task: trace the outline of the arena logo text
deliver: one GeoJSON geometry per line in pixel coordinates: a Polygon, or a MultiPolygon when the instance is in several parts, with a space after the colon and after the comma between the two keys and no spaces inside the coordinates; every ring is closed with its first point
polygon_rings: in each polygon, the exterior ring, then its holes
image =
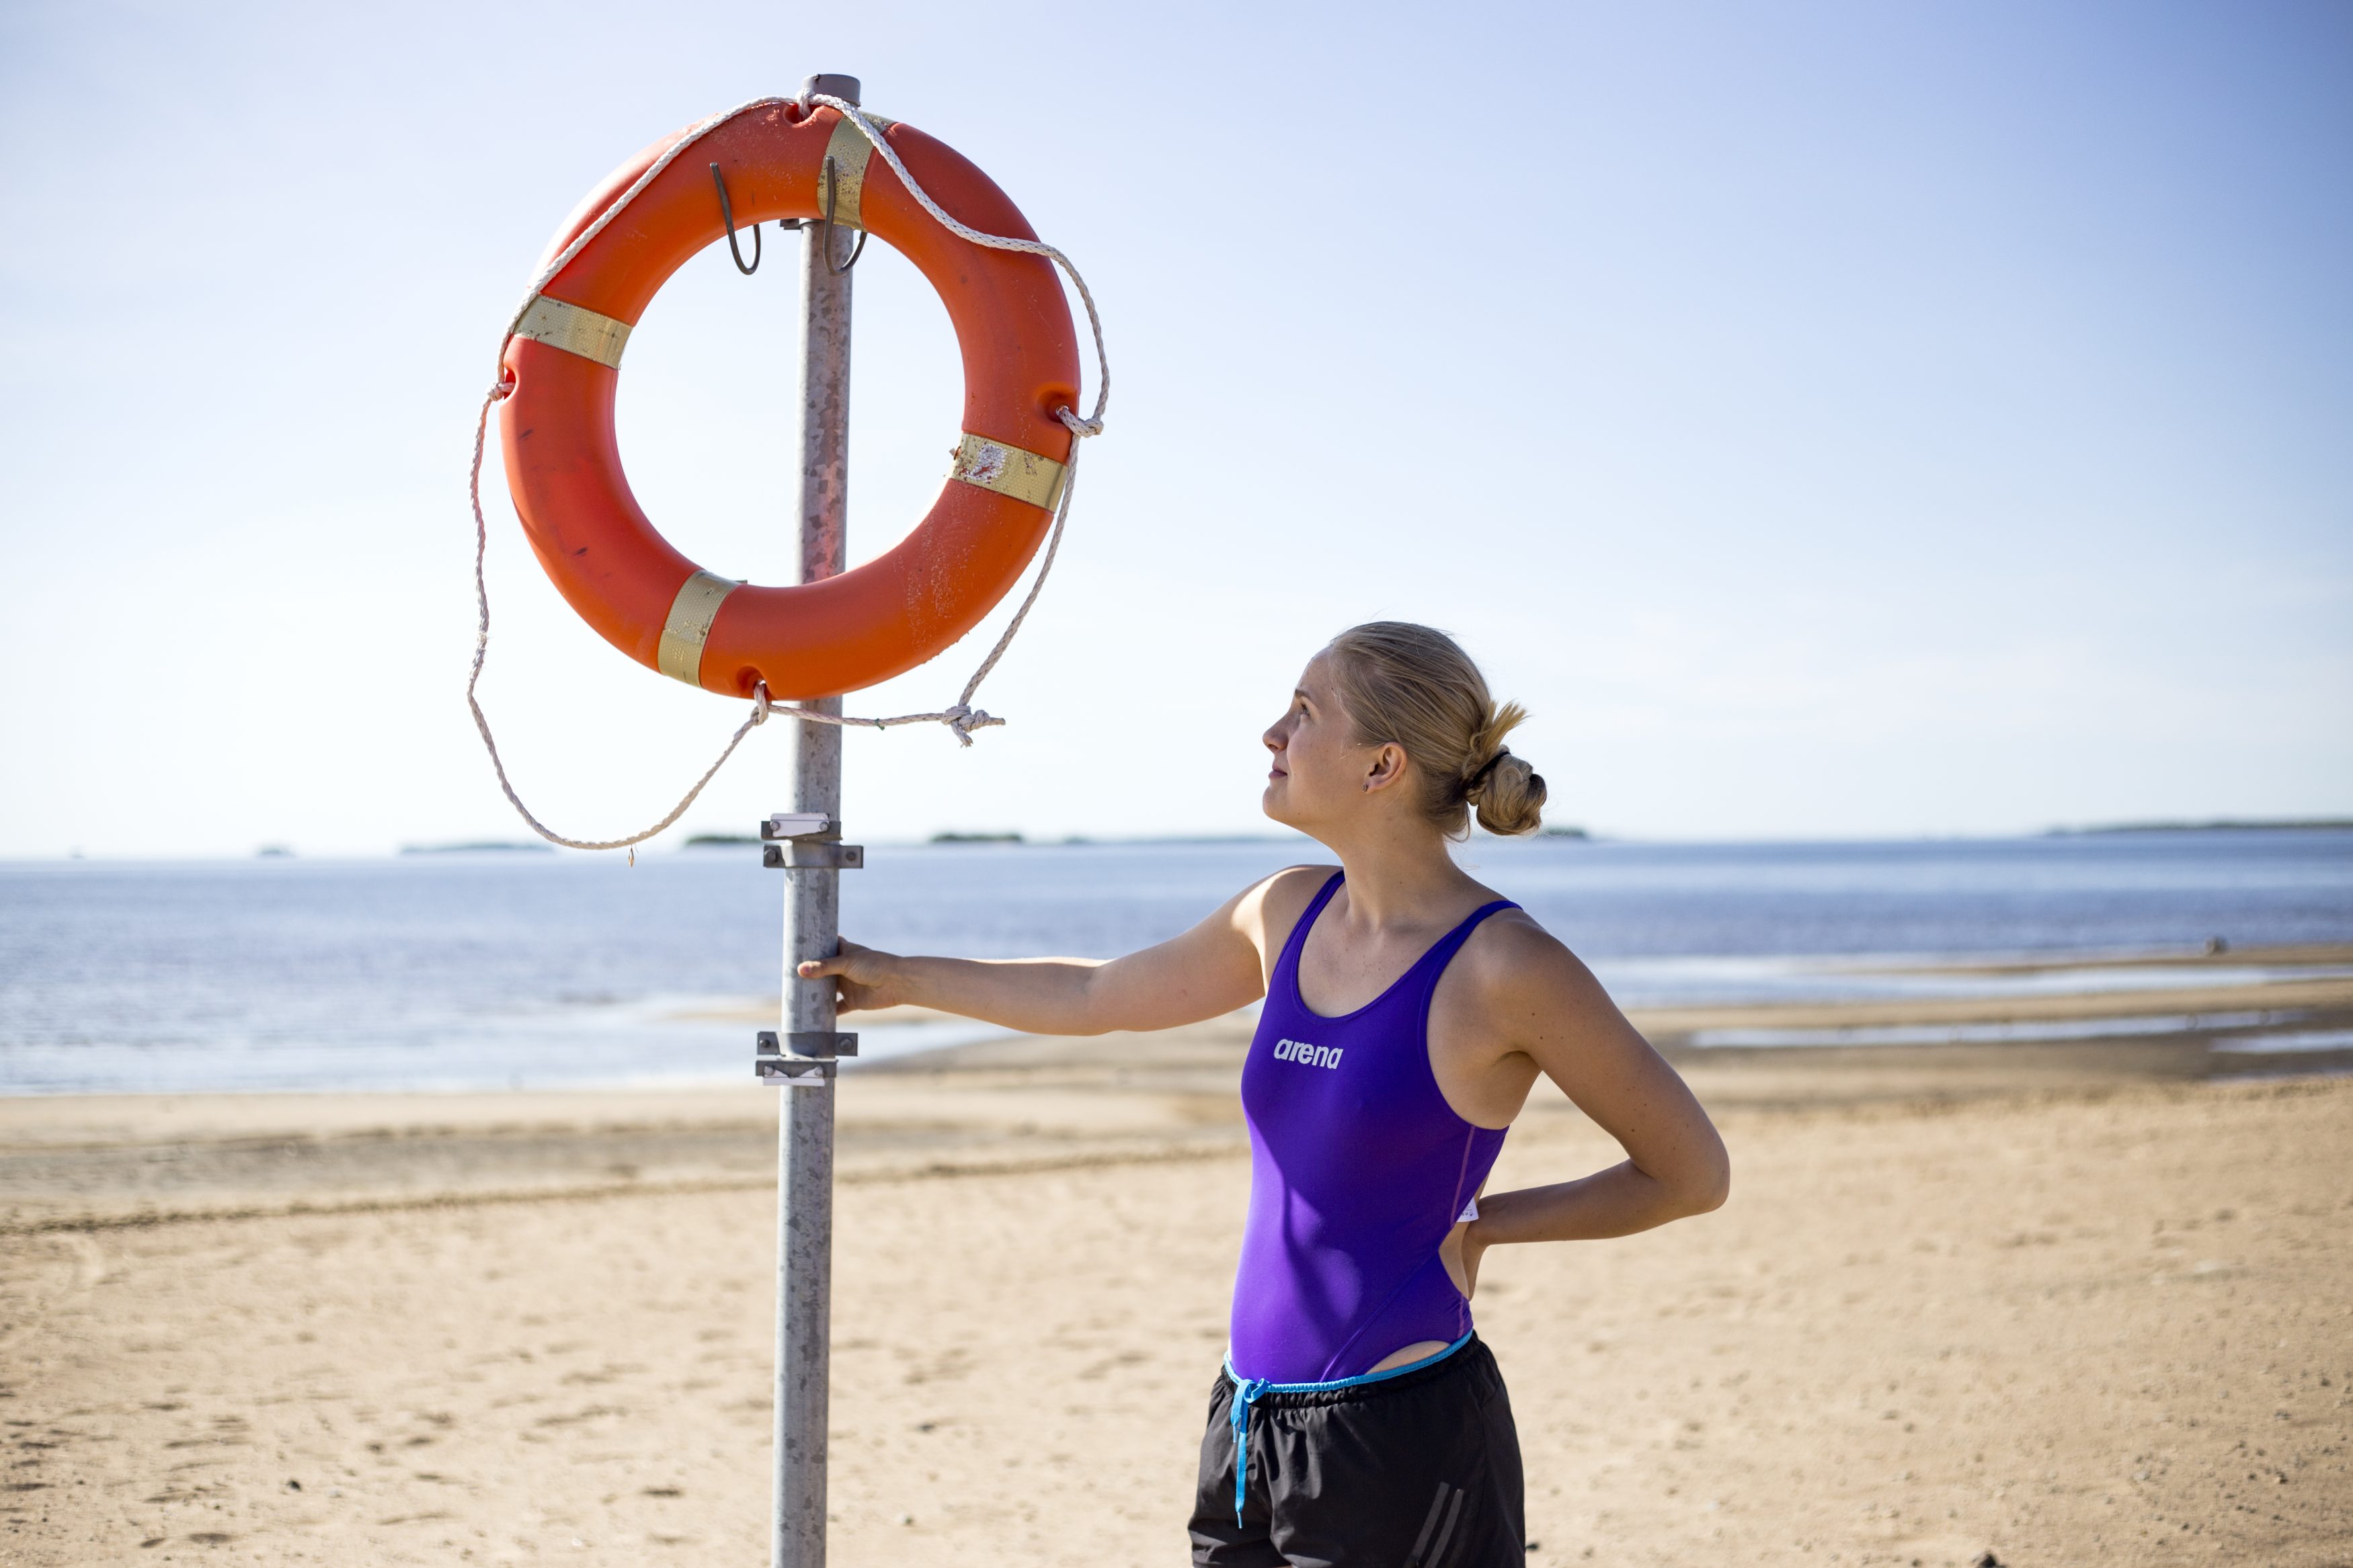
{"type": "Polygon", "coordinates": [[[1303,1065],[1337,1069],[1344,1048],[1315,1046],[1309,1043],[1284,1038],[1279,1040],[1271,1053],[1276,1060],[1299,1062],[1303,1065]]]}

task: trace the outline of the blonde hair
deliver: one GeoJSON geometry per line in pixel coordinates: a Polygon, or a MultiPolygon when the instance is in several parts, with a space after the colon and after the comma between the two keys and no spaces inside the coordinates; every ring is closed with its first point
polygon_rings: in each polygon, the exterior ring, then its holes
{"type": "Polygon", "coordinates": [[[1331,672],[1360,744],[1395,743],[1403,749],[1423,778],[1423,809],[1449,837],[1466,837],[1472,811],[1480,826],[1496,835],[1525,834],[1538,828],[1547,787],[1525,760],[1513,755],[1502,742],[1528,715],[1517,702],[1494,703],[1481,670],[1452,638],[1441,631],[1417,624],[1388,621],[1364,624],[1343,632],[1326,647],[1331,672]]]}

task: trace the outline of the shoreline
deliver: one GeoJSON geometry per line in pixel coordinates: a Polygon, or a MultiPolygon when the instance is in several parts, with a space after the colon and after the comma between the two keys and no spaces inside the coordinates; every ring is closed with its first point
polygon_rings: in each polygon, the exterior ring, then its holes
{"type": "MultiPolygon", "coordinates": [[[[670,1192],[764,1190],[774,1185],[775,1089],[750,1080],[727,1085],[419,1091],[297,1090],[0,1096],[0,1236],[269,1215],[670,1192]]],[[[1241,1014],[1181,1030],[1091,1037],[1010,1037],[873,1062],[842,1076],[837,1093],[837,1164],[842,1182],[1214,1157],[1247,1147],[1236,1087],[1252,1022],[1241,1014]]],[[[1862,1026],[1983,1016],[1986,1005],[1924,1000],[1801,1007],[1685,1009],[1633,1016],[1713,1113],[1933,1112],[1958,1106],[2094,1101],[2143,1091],[2197,1092],[2243,1084],[2324,1084],[2353,1074],[2353,1036],[2330,1049],[2258,1053],[2196,1031],[2049,1041],[1694,1047],[1693,1036],[1740,1027],[1862,1026]]],[[[2353,1021],[2353,978],[2178,994],[2172,1005],[2295,1012],[2330,1035],[2353,1021]]],[[[2113,1016],[2135,999],[2096,994],[2004,999],[2000,1014],[2063,1019],[2113,1016]]],[[[1516,1128],[1581,1118],[1550,1083],[1539,1081],[1516,1128]]]]}
{"type": "MultiPolygon", "coordinates": [[[[1746,1050],[1933,1048],[1970,1044],[1969,1030],[1990,1025],[2010,1029],[2016,1048],[2067,1050],[2086,1032],[2130,1044],[2167,1044],[2165,1076],[2194,1076],[2191,1045],[2229,1036],[2231,1052],[2257,1062],[2268,1056],[2299,1056],[2307,1071],[2353,1070],[2353,1038],[2341,1050],[2317,1051],[2306,1043],[2267,1054],[2252,1030],[2310,1032],[2353,1029],[2353,942],[2168,954],[2163,952],[1997,961],[1962,957],[1916,963],[1873,957],[1831,973],[1962,981],[2082,977],[2077,987],[1625,1005],[1629,1019],[1679,1067],[1746,1050]],[[1811,1039],[1801,1037],[1892,1030],[1909,1034],[1909,1041],[1811,1039]],[[2113,973],[2148,976],[2157,984],[2108,984],[2113,973]],[[1948,1040],[1932,1037],[1941,1026],[1956,1031],[1948,1040]]],[[[1037,1039],[919,1007],[901,1006],[852,1016],[851,1027],[879,1032],[878,1053],[847,1065],[845,1079],[1050,1059],[1117,1065],[1118,1048],[1037,1039]],[[936,1029],[943,1044],[921,1038],[936,1029]]],[[[0,1144],[26,1117],[7,1109],[19,1102],[146,1098],[364,1096],[444,1098],[583,1092],[642,1095],[719,1092],[733,1087],[732,1077],[622,1072],[571,1089],[541,1083],[294,1084],[223,1089],[0,1088],[0,1144]]],[[[682,1029],[771,1026],[776,1004],[713,997],[662,1015],[682,1029]]],[[[1254,1009],[1154,1037],[1245,1041],[1254,1009]]]]}

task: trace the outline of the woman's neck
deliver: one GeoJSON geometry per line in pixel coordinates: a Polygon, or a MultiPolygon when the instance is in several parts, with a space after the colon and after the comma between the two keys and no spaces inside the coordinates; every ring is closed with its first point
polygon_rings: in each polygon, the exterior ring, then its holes
{"type": "Polygon", "coordinates": [[[1480,888],[1453,860],[1444,838],[1415,823],[1412,831],[1375,831],[1324,844],[1341,859],[1351,921],[1378,930],[1395,925],[1410,928],[1428,923],[1437,915],[1480,888]]]}

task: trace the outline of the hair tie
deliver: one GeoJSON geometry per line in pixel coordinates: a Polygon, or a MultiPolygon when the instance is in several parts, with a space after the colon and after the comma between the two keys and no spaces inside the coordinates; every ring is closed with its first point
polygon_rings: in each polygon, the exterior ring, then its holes
{"type": "Polygon", "coordinates": [[[1464,787],[1466,799],[1474,795],[1482,787],[1488,776],[1501,761],[1511,754],[1507,747],[1500,747],[1497,752],[1465,782],[1464,787]]]}

